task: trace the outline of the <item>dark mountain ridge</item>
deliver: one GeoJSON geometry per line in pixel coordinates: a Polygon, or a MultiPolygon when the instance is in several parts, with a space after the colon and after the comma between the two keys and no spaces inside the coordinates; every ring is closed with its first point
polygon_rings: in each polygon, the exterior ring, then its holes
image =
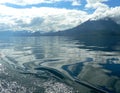
{"type": "Polygon", "coordinates": [[[89,20],[79,25],[78,26],[71,29],[66,30],[62,31],[55,32],[51,33],[47,33],[46,35],[57,35],[64,36],[68,36],[71,35],[69,36],[78,35],[101,35],[105,34],[103,35],[108,34],[108,35],[111,34],[120,35],[120,24],[119,26],[116,22],[109,18],[104,18],[106,19],[94,20],[89,20]]]}
{"type": "Polygon", "coordinates": [[[99,35],[99,36],[106,35],[120,35],[120,25],[116,23],[116,22],[109,18],[103,18],[105,19],[95,20],[89,20],[71,29],[63,30],[65,31],[52,32],[46,33],[42,33],[39,31],[33,32],[24,30],[22,31],[0,31],[0,36],[82,36],[86,35],[84,36],[99,35]]]}

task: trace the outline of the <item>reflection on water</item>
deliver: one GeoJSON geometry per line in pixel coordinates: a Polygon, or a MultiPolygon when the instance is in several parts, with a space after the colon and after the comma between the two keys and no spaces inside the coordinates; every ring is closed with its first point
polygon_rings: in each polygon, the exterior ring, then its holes
{"type": "Polygon", "coordinates": [[[16,37],[0,38],[0,92],[3,93],[102,93],[106,92],[115,93],[120,93],[120,68],[120,40],[119,36],[87,36],[87,38],[83,37],[73,37],[51,36],[43,36],[41,37],[16,37]]]}

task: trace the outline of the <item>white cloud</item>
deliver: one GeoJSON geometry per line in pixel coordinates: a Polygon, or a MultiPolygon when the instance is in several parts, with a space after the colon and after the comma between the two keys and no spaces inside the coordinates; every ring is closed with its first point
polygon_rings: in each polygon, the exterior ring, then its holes
{"type": "Polygon", "coordinates": [[[120,13],[117,11],[120,11],[120,6],[111,8],[103,2],[107,2],[109,0],[86,0],[87,2],[88,3],[84,6],[89,9],[90,8],[91,8],[95,9],[94,13],[88,16],[93,20],[98,20],[99,19],[108,17],[111,18],[119,24],[120,24],[120,13]]]}
{"type": "Polygon", "coordinates": [[[103,17],[107,17],[111,18],[119,24],[120,24],[120,11],[119,13],[120,9],[120,5],[119,7],[109,8],[109,10],[107,10],[104,14],[103,12],[103,17]]]}
{"type": "Polygon", "coordinates": [[[29,5],[33,4],[46,3],[51,3],[55,0],[0,0],[1,5],[2,4],[6,3],[10,3],[18,5],[29,5]]]}
{"type": "Polygon", "coordinates": [[[2,31],[6,30],[6,31],[11,29],[11,25],[7,24],[9,25],[3,24],[5,23],[0,23],[0,31],[2,31]]]}
{"type": "Polygon", "coordinates": [[[31,8],[21,9],[17,9],[9,7],[2,5],[0,5],[0,23],[6,25],[10,25],[9,30],[11,27],[11,30],[29,30],[34,31],[39,30],[48,32],[46,31],[55,31],[62,30],[66,29],[71,28],[86,20],[86,16],[88,15],[86,12],[78,10],[71,10],[67,9],[51,8],[47,7],[35,8],[36,7],[31,8]]]}
{"type": "MultiPolygon", "coordinates": [[[[0,30],[16,30],[14,31],[21,30],[40,31],[44,31],[46,32],[51,31],[55,31],[68,29],[76,26],[85,21],[89,19],[96,20],[100,19],[101,18],[109,17],[113,19],[118,23],[120,24],[120,13],[117,11],[120,11],[120,6],[112,8],[108,7],[106,4],[102,3],[108,1],[106,0],[94,0],[94,3],[93,0],[87,0],[86,8],[91,8],[95,9],[94,13],[92,14],[88,14],[87,12],[79,10],[72,9],[58,8],[42,7],[38,8],[34,7],[32,8],[18,9],[10,7],[8,7],[4,5],[0,4],[0,30]]],[[[9,1],[10,2],[16,1],[18,4],[18,2],[22,2],[23,0],[4,0],[0,0],[0,3],[4,3],[9,1]]],[[[33,3],[38,3],[37,1],[42,2],[43,1],[49,1],[49,3],[53,1],[54,2],[58,2],[63,0],[37,0],[33,3]]],[[[80,4],[80,1],[76,0],[64,0],[67,1],[75,3],[73,4],[75,5],[80,4]]],[[[22,3],[27,4],[29,4],[33,2],[32,0],[31,1],[29,0],[24,0],[24,2],[22,3]],[[26,1],[28,3],[25,3],[25,2],[26,1]]]]}
{"type": "Polygon", "coordinates": [[[80,0],[73,0],[72,5],[75,6],[80,6],[81,5],[80,0]]]}
{"type": "Polygon", "coordinates": [[[96,20],[108,17],[112,19],[119,24],[120,24],[120,13],[117,11],[120,11],[120,6],[112,8],[103,8],[105,7],[101,8],[97,8],[94,13],[89,16],[91,19],[92,20],[96,20]]]}
{"type": "Polygon", "coordinates": [[[23,6],[28,5],[38,4],[43,3],[51,3],[62,2],[60,1],[64,2],[62,1],[67,2],[71,2],[71,4],[77,6],[75,5],[80,5],[80,0],[0,0],[0,4],[10,3],[23,6]]]}
{"type": "Polygon", "coordinates": [[[103,2],[107,2],[109,0],[86,0],[87,2],[86,6],[84,7],[88,8],[92,8],[96,9],[96,8],[104,6],[105,7],[106,6],[107,8],[107,5],[105,4],[103,4],[103,2]]]}

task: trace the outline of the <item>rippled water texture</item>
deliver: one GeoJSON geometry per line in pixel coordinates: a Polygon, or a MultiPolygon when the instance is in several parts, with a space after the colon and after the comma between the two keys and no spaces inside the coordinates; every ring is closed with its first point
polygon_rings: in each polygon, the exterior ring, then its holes
{"type": "Polygon", "coordinates": [[[42,36],[40,37],[1,37],[0,40],[0,93],[120,93],[120,37],[118,36],[101,36],[97,37],[93,36],[81,37],[74,37],[52,36],[42,36]]]}

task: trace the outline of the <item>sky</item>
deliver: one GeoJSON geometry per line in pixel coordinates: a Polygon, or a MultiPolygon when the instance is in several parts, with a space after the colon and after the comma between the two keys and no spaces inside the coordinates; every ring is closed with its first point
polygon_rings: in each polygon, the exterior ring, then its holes
{"type": "Polygon", "coordinates": [[[0,31],[22,31],[24,30],[33,32],[38,31],[44,32],[55,31],[61,31],[63,30],[72,28],[88,20],[99,20],[99,19],[108,17],[112,19],[117,23],[120,24],[120,0],[0,0],[0,31]]]}

